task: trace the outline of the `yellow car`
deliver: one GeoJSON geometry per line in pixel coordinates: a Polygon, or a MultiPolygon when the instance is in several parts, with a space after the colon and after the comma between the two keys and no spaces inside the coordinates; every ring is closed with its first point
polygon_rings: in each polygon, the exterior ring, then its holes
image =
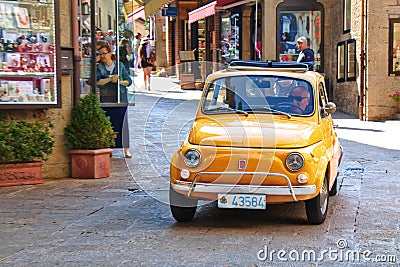
{"type": "Polygon", "coordinates": [[[337,193],[337,184],[338,168],[342,155],[342,149],[333,125],[331,114],[336,110],[335,104],[328,101],[324,78],[321,74],[308,70],[307,65],[271,62],[233,61],[228,68],[208,76],[194,122],[187,137],[171,159],[170,170],[170,209],[175,220],[184,222],[192,219],[196,211],[198,200],[217,201],[220,208],[266,209],[267,204],[305,201],[308,222],[312,224],[320,224],[324,222],[328,209],[328,199],[337,193]]]}

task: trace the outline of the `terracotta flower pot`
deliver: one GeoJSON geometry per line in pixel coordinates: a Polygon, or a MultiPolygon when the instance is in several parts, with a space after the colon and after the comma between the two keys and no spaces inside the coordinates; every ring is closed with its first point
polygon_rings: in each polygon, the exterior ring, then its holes
{"type": "Polygon", "coordinates": [[[41,170],[42,162],[32,162],[28,163],[6,164],[0,164],[0,186],[6,186],[25,185],[42,184],[42,179],[41,170]]]}
{"type": "Polygon", "coordinates": [[[110,176],[110,158],[112,154],[112,149],[106,148],[107,149],[87,150],[69,150],[71,156],[72,178],[104,178],[110,176]]]}

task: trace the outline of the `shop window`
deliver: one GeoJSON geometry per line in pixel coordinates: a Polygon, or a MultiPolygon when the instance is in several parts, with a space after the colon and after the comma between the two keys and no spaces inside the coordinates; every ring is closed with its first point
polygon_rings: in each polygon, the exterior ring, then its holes
{"type": "Polygon", "coordinates": [[[390,19],[389,22],[389,75],[393,75],[400,76],[400,19],[390,19]]]}
{"type": "Polygon", "coordinates": [[[72,70],[69,63],[72,62],[72,54],[65,54],[66,61],[56,63],[60,52],[59,38],[55,33],[60,31],[56,29],[58,18],[58,1],[14,1],[0,1],[0,11],[2,15],[0,21],[0,109],[14,108],[19,109],[61,107],[61,99],[59,89],[59,82],[60,65],[63,65],[64,71],[72,70]]]}
{"type": "Polygon", "coordinates": [[[205,61],[206,59],[206,23],[205,19],[203,19],[198,21],[198,60],[201,61],[205,61]]]}
{"type": "Polygon", "coordinates": [[[337,48],[337,53],[338,57],[337,60],[338,64],[337,69],[337,81],[340,82],[352,81],[356,80],[356,43],[354,39],[350,39],[350,40],[339,42],[337,48]]]}
{"type": "Polygon", "coordinates": [[[241,48],[240,47],[240,13],[236,12],[228,12],[222,16],[221,21],[221,50],[223,61],[227,59],[238,59],[241,57],[240,52],[241,48]]]}
{"type": "Polygon", "coordinates": [[[346,33],[347,33],[351,31],[351,18],[352,20],[351,11],[351,0],[343,0],[343,32],[346,33]]]}
{"type": "Polygon", "coordinates": [[[323,72],[323,46],[320,44],[323,39],[323,7],[315,1],[306,1],[300,6],[296,6],[299,4],[295,1],[286,1],[278,6],[277,13],[277,23],[278,27],[277,34],[277,53],[279,61],[296,61],[300,51],[297,45],[297,38],[303,36],[307,38],[309,48],[313,49],[315,54],[315,61],[314,70],[321,72],[323,72]]]}
{"type": "Polygon", "coordinates": [[[101,2],[97,2],[93,8],[87,3],[81,3],[79,10],[85,9],[85,12],[79,14],[79,22],[80,30],[79,43],[81,59],[80,80],[80,94],[97,93],[100,97],[101,104],[107,106],[118,104],[134,104],[134,99],[133,88],[124,86],[120,82],[116,82],[118,90],[114,90],[113,83],[109,82],[101,85],[97,84],[98,79],[104,79],[105,76],[119,75],[122,80],[129,81],[128,76],[132,80],[133,73],[132,71],[129,53],[132,46],[131,42],[133,34],[132,30],[132,24],[124,19],[122,7],[123,0],[117,0],[114,5],[107,5],[101,2]],[[109,58],[115,62],[108,68],[100,68],[92,61],[101,62],[109,58]],[[108,48],[96,46],[98,41],[105,41],[108,45],[111,51],[107,53],[108,48]],[[96,15],[93,22],[91,16],[93,13],[96,15]],[[103,14],[106,9],[109,14],[103,14]],[[102,18],[105,20],[102,24],[102,18]],[[113,27],[116,22],[117,24],[113,27]]]}

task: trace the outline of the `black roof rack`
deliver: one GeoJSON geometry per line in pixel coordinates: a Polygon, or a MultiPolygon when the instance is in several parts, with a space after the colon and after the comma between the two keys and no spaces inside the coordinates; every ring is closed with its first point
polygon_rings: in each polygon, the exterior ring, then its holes
{"type": "Polygon", "coordinates": [[[288,62],[275,62],[270,60],[268,61],[263,61],[241,60],[231,60],[231,61],[227,63],[230,68],[241,67],[262,68],[281,69],[291,69],[302,70],[304,71],[312,69],[313,63],[313,62],[306,63],[288,62]]]}

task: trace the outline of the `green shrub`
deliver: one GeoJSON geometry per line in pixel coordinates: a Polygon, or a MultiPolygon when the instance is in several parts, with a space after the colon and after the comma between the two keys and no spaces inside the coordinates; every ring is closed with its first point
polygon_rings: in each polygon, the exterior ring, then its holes
{"type": "Polygon", "coordinates": [[[35,122],[30,122],[22,120],[20,121],[10,121],[0,116],[0,163],[4,164],[40,161],[45,161],[48,159],[48,155],[51,155],[55,140],[55,136],[51,131],[54,127],[49,118],[45,123],[37,121],[35,122]]]}
{"type": "Polygon", "coordinates": [[[72,107],[71,122],[64,130],[66,141],[66,145],[71,149],[97,149],[113,147],[115,144],[115,140],[116,134],[110,121],[110,118],[105,115],[105,111],[101,109],[98,97],[94,94],[89,94],[80,98],[76,106],[72,107]]]}

